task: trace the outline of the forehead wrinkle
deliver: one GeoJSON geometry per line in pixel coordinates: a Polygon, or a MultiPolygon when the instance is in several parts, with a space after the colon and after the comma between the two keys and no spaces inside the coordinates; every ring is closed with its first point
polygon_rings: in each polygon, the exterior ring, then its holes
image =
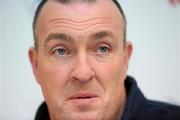
{"type": "Polygon", "coordinates": [[[97,24],[108,24],[109,21],[102,21],[96,22],[82,23],[72,23],[65,21],[58,21],[55,23],[50,24],[52,25],[56,25],[57,24],[59,26],[63,25],[63,26],[67,25],[65,26],[72,26],[85,27],[97,24]]]}
{"type": "Polygon", "coordinates": [[[49,23],[55,23],[53,22],[57,23],[55,22],[60,23],[66,23],[66,22],[70,23],[74,24],[72,23],[77,24],[81,24],[79,23],[84,24],[91,22],[99,20],[104,19],[104,21],[108,21],[106,22],[111,21],[111,18],[105,17],[95,17],[97,18],[92,18],[85,20],[83,20],[79,21],[81,20],[76,20],[65,18],[56,18],[49,21],[49,23]]]}
{"type": "Polygon", "coordinates": [[[113,28],[114,23],[113,23],[111,19],[107,17],[100,17],[96,18],[93,18],[81,21],[78,21],[70,19],[64,18],[52,19],[48,24],[49,27],[52,28],[50,27],[54,28],[52,27],[59,28],[57,27],[62,28],[68,28],[74,30],[81,31],[87,29],[91,27],[95,27],[99,25],[100,26],[104,26],[102,25],[107,26],[113,28]]]}
{"type": "Polygon", "coordinates": [[[107,27],[108,25],[108,27],[113,29],[113,26],[108,24],[105,25],[105,23],[99,23],[95,24],[86,26],[78,27],[74,26],[62,25],[53,26],[56,28],[63,28],[77,31],[82,31],[90,28],[97,27],[107,27]]]}

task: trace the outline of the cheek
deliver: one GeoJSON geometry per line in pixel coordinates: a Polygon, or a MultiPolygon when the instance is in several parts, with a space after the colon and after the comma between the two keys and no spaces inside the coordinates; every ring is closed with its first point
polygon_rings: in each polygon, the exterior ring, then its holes
{"type": "Polygon", "coordinates": [[[121,84],[122,84],[124,78],[124,74],[125,74],[123,71],[124,66],[123,65],[123,60],[121,59],[115,59],[113,60],[105,63],[97,64],[96,65],[96,73],[98,78],[97,78],[105,91],[112,91],[112,89],[116,89],[121,84]]]}
{"type": "Polygon", "coordinates": [[[49,102],[56,103],[57,105],[57,102],[61,102],[59,100],[62,100],[63,102],[64,95],[63,91],[64,91],[66,84],[69,78],[68,77],[68,71],[67,66],[64,66],[48,62],[44,62],[44,64],[43,61],[39,65],[38,73],[40,81],[40,84],[42,88],[44,96],[48,103],[49,102]],[[61,99],[60,98],[61,96],[61,99]]]}

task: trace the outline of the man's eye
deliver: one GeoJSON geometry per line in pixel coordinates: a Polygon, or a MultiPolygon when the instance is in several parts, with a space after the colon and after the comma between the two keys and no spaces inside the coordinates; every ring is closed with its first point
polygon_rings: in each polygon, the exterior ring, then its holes
{"type": "Polygon", "coordinates": [[[102,46],[98,48],[98,52],[101,53],[105,53],[109,52],[109,48],[106,46],[102,46]]]}
{"type": "Polygon", "coordinates": [[[62,48],[59,48],[54,51],[55,55],[59,55],[62,56],[68,54],[66,49],[62,48]]]}

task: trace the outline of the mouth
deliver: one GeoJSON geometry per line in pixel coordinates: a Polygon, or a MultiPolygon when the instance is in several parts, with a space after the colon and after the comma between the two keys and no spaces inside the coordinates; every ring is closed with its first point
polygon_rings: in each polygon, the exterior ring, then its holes
{"type": "Polygon", "coordinates": [[[90,93],[76,93],[78,94],[74,94],[74,95],[70,97],[70,100],[77,99],[90,99],[98,97],[97,95],[90,93]]]}
{"type": "Polygon", "coordinates": [[[92,103],[96,101],[97,101],[98,97],[98,95],[91,93],[79,93],[72,95],[69,99],[69,101],[73,103],[74,104],[79,105],[77,106],[82,105],[87,105],[92,103]]]}

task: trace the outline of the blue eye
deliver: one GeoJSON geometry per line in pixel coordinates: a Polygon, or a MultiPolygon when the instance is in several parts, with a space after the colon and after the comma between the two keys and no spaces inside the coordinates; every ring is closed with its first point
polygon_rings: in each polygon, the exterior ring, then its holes
{"type": "Polygon", "coordinates": [[[63,48],[59,48],[57,49],[56,49],[54,53],[57,55],[61,55],[60,56],[67,54],[67,51],[63,48]]]}
{"type": "Polygon", "coordinates": [[[109,52],[109,48],[105,46],[102,46],[98,48],[98,51],[102,53],[104,53],[109,52]]]}

